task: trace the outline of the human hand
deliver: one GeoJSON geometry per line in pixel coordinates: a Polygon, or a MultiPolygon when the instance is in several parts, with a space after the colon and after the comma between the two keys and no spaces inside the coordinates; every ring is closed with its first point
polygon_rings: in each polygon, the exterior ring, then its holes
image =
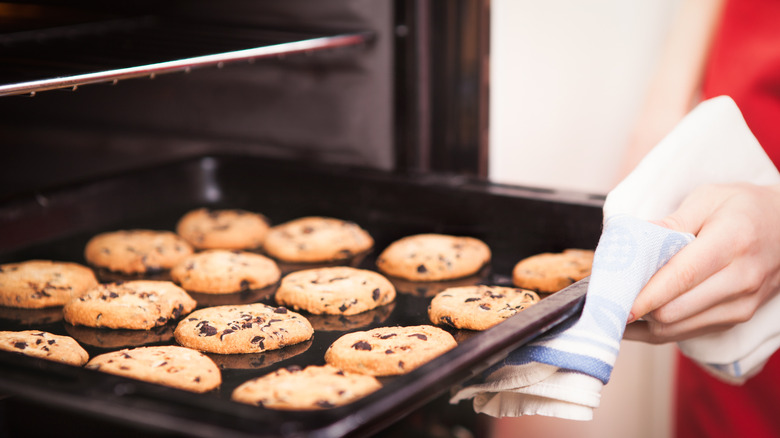
{"type": "Polygon", "coordinates": [[[684,248],[653,276],[639,294],[633,305],[624,338],[652,343],[679,341],[726,329],[750,319],[758,308],[780,290],[780,186],[759,186],[748,184],[729,184],[725,185],[707,185],[698,188],[685,199],[677,211],[656,223],[674,230],[693,233],[698,238],[684,248]],[[643,316],[645,321],[632,322],[643,316]]]}

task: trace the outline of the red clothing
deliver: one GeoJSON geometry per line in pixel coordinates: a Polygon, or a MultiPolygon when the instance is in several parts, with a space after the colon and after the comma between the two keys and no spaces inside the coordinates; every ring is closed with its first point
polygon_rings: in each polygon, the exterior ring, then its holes
{"type": "MultiPolygon", "coordinates": [[[[780,0],[729,0],[724,8],[722,22],[714,40],[703,83],[703,98],[709,98],[721,95],[730,95],[741,110],[749,127],[776,166],[780,167],[780,0]]],[[[680,355],[678,362],[675,431],[680,438],[697,437],[780,437],[780,354],[776,353],[760,373],[741,386],[730,385],[713,378],[690,360],[680,355]]]]}

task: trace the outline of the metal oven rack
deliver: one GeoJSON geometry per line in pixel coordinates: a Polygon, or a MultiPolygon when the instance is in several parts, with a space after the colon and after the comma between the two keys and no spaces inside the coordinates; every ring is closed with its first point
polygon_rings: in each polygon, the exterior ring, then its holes
{"type": "Polygon", "coordinates": [[[373,38],[373,33],[361,31],[326,35],[322,34],[271,30],[252,27],[176,20],[147,16],[147,17],[118,19],[0,35],[0,96],[27,94],[34,95],[41,91],[66,88],[74,90],[79,86],[98,83],[114,83],[124,79],[155,76],[160,74],[176,72],[189,72],[193,69],[214,66],[220,68],[226,63],[240,61],[253,62],[258,59],[368,44],[373,38]]]}

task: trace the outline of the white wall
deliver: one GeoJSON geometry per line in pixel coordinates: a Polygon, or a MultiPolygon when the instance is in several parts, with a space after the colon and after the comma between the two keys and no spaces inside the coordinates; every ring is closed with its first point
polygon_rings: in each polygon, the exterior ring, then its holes
{"type": "MultiPolygon", "coordinates": [[[[616,182],[618,165],[669,24],[679,0],[491,0],[490,179],[497,182],[606,194],[616,182]]],[[[526,417],[496,421],[496,438],[519,436],[532,437],[586,437],[629,436],[644,438],[661,438],[670,434],[674,349],[669,346],[655,347],[624,341],[611,381],[605,388],[593,421],[584,423],[541,417],[526,417]]]]}
{"type": "Polygon", "coordinates": [[[614,185],[621,151],[627,140],[669,23],[679,0],[491,0],[490,139],[489,176],[493,181],[545,187],[569,189],[591,193],[605,193],[614,185]]]}

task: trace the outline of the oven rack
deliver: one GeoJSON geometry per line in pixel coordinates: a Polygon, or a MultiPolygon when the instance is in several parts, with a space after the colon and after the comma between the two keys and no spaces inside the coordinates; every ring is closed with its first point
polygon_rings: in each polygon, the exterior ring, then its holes
{"type": "Polygon", "coordinates": [[[121,19],[0,35],[0,96],[28,94],[34,96],[37,92],[56,89],[76,89],[84,84],[113,83],[126,79],[145,77],[153,78],[159,74],[190,71],[202,67],[222,67],[228,62],[244,61],[252,63],[257,59],[283,57],[287,55],[368,44],[374,37],[373,32],[361,31],[330,34],[281,31],[239,25],[181,21],[151,16],[137,18],[121,19]]]}

